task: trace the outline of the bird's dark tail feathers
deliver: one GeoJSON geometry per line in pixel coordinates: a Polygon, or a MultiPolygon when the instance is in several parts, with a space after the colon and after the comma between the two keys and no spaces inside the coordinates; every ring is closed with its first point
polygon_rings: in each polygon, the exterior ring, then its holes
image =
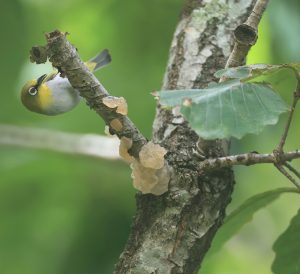
{"type": "Polygon", "coordinates": [[[93,58],[87,62],[87,64],[91,71],[95,72],[96,71],[105,66],[111,62],[111,57],[109,53],[108,49],[105,49],[102,51],[97,55],[93,58]]]}

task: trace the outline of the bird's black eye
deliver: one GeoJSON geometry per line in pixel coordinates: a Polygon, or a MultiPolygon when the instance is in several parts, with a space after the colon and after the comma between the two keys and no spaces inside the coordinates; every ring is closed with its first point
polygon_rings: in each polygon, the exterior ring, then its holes
{"type": "Polygon", "coordinates": [[[37,94],[37,90],[36,87],[30,87],[28,91],[29,94],[33,96],[35,96],[37,94]]]}

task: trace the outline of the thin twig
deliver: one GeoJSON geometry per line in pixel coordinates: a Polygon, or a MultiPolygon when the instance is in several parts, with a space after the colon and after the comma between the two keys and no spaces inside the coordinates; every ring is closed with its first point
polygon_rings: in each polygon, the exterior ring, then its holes
{"type": "Polygon", "coordinates": [[[277,151],[272,152],[274,153],[267,154],[249,153],[224,157],[217,158],[213,159],[208,159],[200,162],[199,167],[201,172],[209,170],[222,168],[226,167],[230,167],[234,165],[245,165],[247,166],[257,164],[269,163],[273,163],[275,167],[293,183],[296,187],[300,189],[300,185],[296,181],[283,167],[284,164],[287,168],[291,171],[300,179],[300,174],[297,170],[287,163],[287,161],[291,161],[294,159],[300,158],[300,151],[297,150],[289,152],[280,154],[280,161],[278,161],[278,155],[277,151]]]}
{"type": "MultiPolygon", "coordinates": [[[[199,167],[202,171],[205,170],[215,169],[234,166],[235,165],[245,165],[245,166],[257,164],[270,163],[278,164],[278,158],[276,153],[265,154],[251,153],[245,153],[247,154],[242,154],[223,157],[205,160],[199,163],[199,167]]],[[[294,159],[300,158],[300,150],[288,152],[282,154],[281,158],[284,162],[293,160],[294,159]]]]}
{"type": "MultiPolygon", "coordinates": [[[[287,121],[285,127],[284,131],[279,144],[277,148],[277,151],[280,155],[283,151],[283,148],[285,144],[289,130],[294,113],[296,106],[300,96],[300,79],[298,79],[297,87],[295,92],[293,94],[293,100],[287,121]]],[[[297,78],[299,78],[299,74],[297,73],[296,72],[297,78]]]]}
{"type": "Polygon", "coordinates": [[[283,148],[285,144],[287,137],[288,133],[291,123],[294,113],[296,105],[298,101],[298,99],[294,93],[294,95],[293,100],[287,121],[285,127],[284,131],[280,140],[280,142],[278,146],[277,150],[280,154],[283,150],[283,148]]]}
{"type": "Polygon", "coordinates": [[[298,79],[296,91],[293,94],[293,100],[287,121],[281,138],[278,146],[273,152],[276,158],[276,162],[274,164],[278,170],[288,178],[296,187],[300,188],[300,186],[292,176],[285,170],[283,166],[287,167],[290,171],[294,173],[299,179],[300,177],[300,173],[285,161],[283,156],[284,154],[284,150],[283,150],[288,134],[291,124],[295,109],[300,96],[300,77],[298,72],[294,71],[297,78],[298,79]]]}
{"type": "Polygon", "coordinates": [[[250,15],[244,24],[239,25],[234,31],[235,41],[234,47],[228,59],[225,68],[238,66],[243,65],[246,57],[251,47],[255,44],[257,39],[258,25],[260,21],[264,11],[268,3],[268,0],[257,0],[257,1],[250,15]]]}
{"type": "Polygon", "coordinates": [[[300,186],[292,176],[285,170],[281,164],[276,164],[276,163],[274,164],[277,169],[286,177],[299,189],[300,189],[300,186]]]}
{"type": "Polygon", "coordinates": [[[286,162],[283,164],[286,168],[287,168],[292,172],[296,175],[294,176],[297,176],[300,180],[300,172],[296,169],[290,164],[286,162]]]}

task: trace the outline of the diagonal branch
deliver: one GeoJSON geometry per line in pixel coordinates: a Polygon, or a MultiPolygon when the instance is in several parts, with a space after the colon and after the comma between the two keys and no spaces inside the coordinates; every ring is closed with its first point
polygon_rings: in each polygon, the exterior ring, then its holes
{"type": "Polygon", "coordinates": [[[286,162],[287,163],[282,164],[293,173],[294,173],[295,176],[300,179],[300,172],[296,169],[290,164],[286,162]]]}
{"type": "Polygon", "coordinates": [[[290,127],[294,113],[295,109],[300,97],[300,76],[298,72],[296,70],[295,73],[298,80],[296,90],[293,95],[293,100],[287,121],[285,127],[284,131],[281,138],[280,142],[276,150],[279,154],[283,153],[283,148],[285,144],[290,127]]]}
{"type": "MultiPolygon", "coordinates": [[[[136,158],[138,158],[138,154],[141,148],[147,141],[145,137],[140,132],[128,117],[124,111],[120,112],[117,107],[108,107],[107,103],[105,104],[104,99],[110,101],[118,100],[119,98],[110,96],[105,88],[85,65],[81,60],[76,49],[66,38],[67,33],[64,33],[57,30],[46,34],[47,46],[43,47],[34,47],[31,51],[31,60],[40,63],[45,61],[48,57],[54,67],[58,68],[62,76],[66,76],[73,87],[79,91],[81,96],[86,99],[88,105],[98,113],[109,127],[112,134],[116,134],[119,138],[126,137],[131,139],[133,143],[129,151],[130,154],[136,158]]],[[[123,107],[126,103],[124,100],[123,107]]]]}
{"type": "Polygon", "coordinates": [[[278,164],[276,163],[274,164],[275,166],[279,171],[280,172],[291,182],[299,189],[300,189],[300,185],[297,182],[284,168],[282,164],[278,164]]]}
{"type": "Polygon", "coordinates": [[[300,76],[298,71],[294,70],[294,72],[298,81],[297,84],[296,90],[293,94],[293,99],[290,112],[289,113],[287,121],[281,138],[278,146],[273,152],[277,159],[276,163],[274,163],[275,167],[293,183],[296,187],[300,189],[300,185],[297,182],[288,172],[284,167],[284,166],[292,172],[299,178],[299,172],[290,165],[284,160],[284,154],[285,156],[284,149],[283,149],[285,144],[294,114],[296,106],[300,97],[300,76]]]}

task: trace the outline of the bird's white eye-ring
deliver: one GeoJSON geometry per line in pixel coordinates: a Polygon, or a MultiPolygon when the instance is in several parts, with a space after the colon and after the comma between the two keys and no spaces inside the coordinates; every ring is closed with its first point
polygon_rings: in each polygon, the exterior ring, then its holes
{"type": "Polygon", "coordinates": [[[36,87],[30,87],[28,91],[29,94],[33,96],[37,94],[37,91],[36,87]]]}

